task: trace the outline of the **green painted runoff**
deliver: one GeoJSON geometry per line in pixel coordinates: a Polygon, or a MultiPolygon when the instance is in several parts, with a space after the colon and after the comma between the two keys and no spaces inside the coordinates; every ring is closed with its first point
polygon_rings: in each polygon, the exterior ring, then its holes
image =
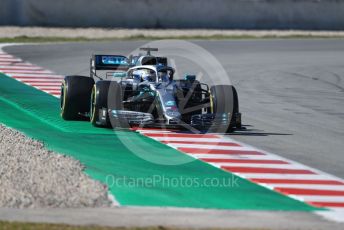
{"type": "Polygon", "coordinates": [[[95,128],[88,122],[69,122],[62,120],[59,114],[59,99],[4,75],[0,73],[0,123],[16,129],[35,139],[43,142],[48,149],[74,157],[86,166],[85,172],[91,177],[109,185],[109,191],[121,205],[162,206],[227,209],[266,210],[285,210],[312,211],[316,209],[304,203],[290,198],[240,178],[232,174],[197,160],[193,160],[188,156],[174,149],[143,136],[139,133],[128,131],[115,131],[108,129],[95,128]],[[181,164],[177,162],[188,162],[181,164]],[[209,184],[212,180],[213,184],[209,184]]]}

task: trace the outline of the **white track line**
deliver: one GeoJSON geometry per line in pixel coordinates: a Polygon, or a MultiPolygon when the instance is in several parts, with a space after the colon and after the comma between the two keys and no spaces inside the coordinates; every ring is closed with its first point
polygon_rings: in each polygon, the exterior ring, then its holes
{"type": "Polygon", "coordinates": [[[46,86],[59,87],[61,86],[61,82],[35,82],[31,84],[25,83],[27,84],[35,87],[46,86]]]}
{"type": "Polygon", "coordinates": [[[41,67],[35,66],[14,66],[10,65],[12,66],[0,66],[0,70],[2,73],[2,70],[45,70],[41,67]]]}
{"type": "Polygon", "coordinates": [[[39,86],[35,87],[37,86],[34,87],[41,89],[42,90],[59,90],[60,88],[59,84],[58,86],[39,86]]]}
{"type": "Polygon", "coordinates": [[[12,55],[6,54],[0,54],[0,58],[14,58],[12,55]]]}
{"type": "Polygon", "coordinates": [[[259,160],[257,159],[266,160],[281,160],[281,158],[273,156],[265,155],[236,155],[220,154],[216,154],[216,156],[213,154],[192,154],[191,156],[198,159],[201,158],[205,158],[229,159],[244,159],[259,160]]]}
{"type": "Polygon", "coordinates": [[[297,165],[291,164],[264,164],[246,163],[213,163],[211,164],[215,164],[221,167],[227,166],[238,167],[257,168],[255,167],[264,168],[281,169],[281,168],[286,169],[303,169],[303,168],[297,165]]]}
{"type": "Polygon", "coordinates": [[[31,70],[7,70],[5,71],[1,71],[4,73],[14,75],[19,74],[23,74],[23,75],[23,76],[27,76],[28,75],[24,75],[25,74],[31,74],[29,75],[38,74],[50,74],[54,73],[48,70],[33,70],[35,71],[31,70]]]}
{"type": "Polygon", "coordinates": [[[186,138],[176,137],[154,137],[152,138],[158,141],[188,141],[196,143],[199,142],[220,142],[235,143],[227,139],[223,138],[190,138],[184,137],[186,138]]]}
{"type": "Polygon", "coordinates": [[[32,66],[30,67],[36,66],[29,63],[17,62],[0,62],[0,66],[4,66],[8,67],[11,66],[15,67],[13,66],[18,67],[28,67],[32,66]]]}
{"type": "Polygon", "coordinates": [[[53,79],[45,78],[20,78],[12,77],[15,78],[17,80],[24,82],[32,83],[33,84],[37,82],[37,83],[42,82],[51,83],[49,82],[54,83],[52,82],[59,83],[60,83],[64,80],[62,79],[57,79],[51,78],[53,79]]]}
{"type": "Polygon", "coordinates": [[[7,74],[15,78],[32,79],[59,79],[63,80],[64,78],[63,76],[54,74],[50,72],[51,73],[41,74],[37,74],[36,72],[33,72],[29,73],[23,73],[7,74]]]}
{"type": "Polygon", "coordinates": [[[144,134],[149,133],[170,133],[170,131],[166,130],[151,130],[147,131],[141,130],[143,131],[140,130],[141,133],[146,133],[144,134]]]}
{"type": "Polygon", "coordinates": [[[214,144],[216,145],[206,145],[188,144],[166,144],[174,148],[192,148],[203,149],[216,150],[214,149],[223,150],[229,150],[246,151],[251,151],[255,150],[255,149],[247,147],[243,147],[229,146],[221,146],[214,144]]]}
{"type": "Polygon", "coordinates": [[[344,197],[342,196],[324,196],[308,195],[303,195],[302,197],[300,196],[296,196],[302,199],[305,201],[312,202],[344,202],[344,197]]]}
{"type": "Polygon", "coordinates": [[[326,218],[327,219],[338,222],[344,222],[344,209],[342,208],[331,208],[331,210],[329,211],[317,211],[316,213],[326,218]]]}
{"type": "Polygon", "coordinates": [[[280,174],[262,173],[240,173],[241,176],[244,177],[248,179],[290,179],[309,180],[330,180],[334,178],[332,177],[327,175],[311,174],[280,174]]]}
{"type": "Polygon", "coordinates": [[[305,184],[271,184],[270,182],[269,186],[272,187],[277,188],[275,187],[284,188],[302,188],[306,189],[323,190],[329,190],[340,191],[344,191],[344,185],[323,185],[305,184]]]}
{"type": "Polygon", "coordinates": [[[22,62],[23,60],[22,59],[14,58],[1,58],[0,56],[0,62],[22,62]]]}

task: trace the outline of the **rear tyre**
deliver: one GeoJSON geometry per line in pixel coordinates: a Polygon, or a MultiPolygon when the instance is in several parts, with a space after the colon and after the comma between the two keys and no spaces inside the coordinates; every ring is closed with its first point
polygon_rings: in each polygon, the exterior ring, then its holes
{"type": "Polygon", "coordinates": [[[234,115],[238,109],[238,105],[237,96],[235,99],[236,92],[235,88],[233,86],[229,85],[215,85],[210,88],[211,100],[212,113],[219,115],[222,114],[230,114],[230,119],[229,126],[227,127],[220,128],[219,132],[227,132],[225,133],[233,132],[235,125],[236,116],[234,115]]]}
{"type": "Polygon", "coordinates": [[[63,81],[61,87],[61,95],[60,99],[61,117],[66,120],[87,120],[85,114],[89,113],[90,109],[90,97],[93,85],[94,85],[94,81],[92,78],[83,76],[66,76],[63,81]]]}
{"type": "Polygon", "coordinates": [[[109,111],[116,109],[122,109],[122,104],[121,87],[118,82],[112,81],[98,81],[94,86],[92,90],[91,97],[91,113],[90,111],[91,117],[91,122],[94,126],[99,127],[107,127],[107,128],[111,127],[111,124],[109,115],[109,111]]]}

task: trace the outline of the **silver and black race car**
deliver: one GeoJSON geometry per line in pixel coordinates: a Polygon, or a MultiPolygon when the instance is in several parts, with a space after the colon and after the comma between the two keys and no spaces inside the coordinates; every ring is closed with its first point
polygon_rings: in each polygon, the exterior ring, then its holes
{"type": "Polygon", "coordinates": [[[66,76],[61,86],[61,117],[66,120],[90,120],[93,125],[98,127],[129,128],[133,126],[187,129],[194,131],[230,132],[237,128],[241,128],[241,115],[239,111],[239,105],[237,92],[233,85],[214,85],[210,87],[206,84],[198,82],[195,75],[185,75],[185,79],[174,79],[174,69],[169,66],[165,57],[158,57],[151,55],[151,51],[158,51],[154,48],[140,48],[148,52],[147,54],[127,57],[120,55],[92,55],[90,65],[90,77],[82,76],[66,76]]]}

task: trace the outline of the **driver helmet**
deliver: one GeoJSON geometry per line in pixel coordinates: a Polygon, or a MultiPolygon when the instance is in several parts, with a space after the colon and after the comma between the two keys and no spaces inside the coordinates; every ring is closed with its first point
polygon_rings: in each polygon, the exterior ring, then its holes
{"type": "Polygon", "coordinates": [[[168,82],[169,80],[169,76],[167,72],[168,71],[160,71],[158,72],[159,78],[160,80],[164,82],[168,82]]]}
{"type": "Polygon", "coordinates": [[[154,72],[152,73],[143,72],[141,76],[142,81],[151,81],[149,82],[155,81],[155,76],[154,72]]]}

